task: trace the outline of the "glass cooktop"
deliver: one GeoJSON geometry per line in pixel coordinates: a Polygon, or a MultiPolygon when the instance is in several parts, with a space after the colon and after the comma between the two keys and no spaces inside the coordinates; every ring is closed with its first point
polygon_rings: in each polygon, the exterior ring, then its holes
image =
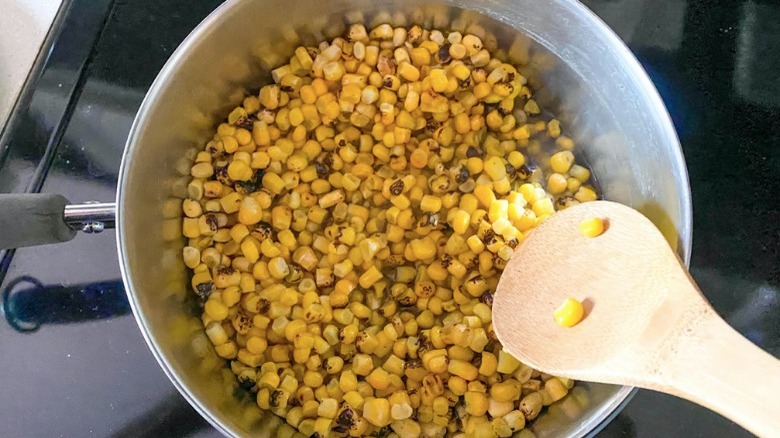
{"type": "MultiPolygon", "coordinates": [[[[683,144],[693,189],[694,234],[691,272],[718,312],[744,335],[776,356],[780,354],[780,251],[780,80],[780,4],[774,1],[636,0],[594,0],[585,2],[624,39],[651,76],[669,108],[683,144]]],[[[191,437],[219,436],[181,397],[154,360],[131,316],[120,278],[113,232],[97,235],[81,235],[65,244],[0,253],[0,367],[3,371],[0,387],[4,402],[0,412],[0,437],[131,437],[142,436],[191,437]]],[[[113,200],[121,154],[131,123],[149,85],[178,44],[221,1],[66,0],[0,141],[0,192],[58,192],[75,202],[113,200]]],[[[672,397],[640,390],[626,408],[597,435],[601,437],[745,437],[750,435],[732,422],[693,404],[672,397]]]]}

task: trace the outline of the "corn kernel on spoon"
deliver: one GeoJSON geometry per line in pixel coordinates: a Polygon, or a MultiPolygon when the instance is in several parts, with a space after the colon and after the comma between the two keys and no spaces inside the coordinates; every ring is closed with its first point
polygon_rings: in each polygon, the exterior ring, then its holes
{"type": "Polygon", "coordinates": [[[614,202],[596,201],[569,208],[550,217],[530,234],[511,258],[499,282],[493,305],[493,322],[498,338],[506,350],[529,366],[550,374],[580,380],[636,386],[683,397],[722,414],[759,436],[780,436],[780,361],[743,338],[716,314],[658,229],[638,211],[614,202]],[[555,309],[568,297],[584,303],[584,318],[571,328],[562,326],[554,319],[555,309]],[[604,232],[596,237],[582,235],[579,224],[591,218],[602,218],[606,224],[604,232]]]}

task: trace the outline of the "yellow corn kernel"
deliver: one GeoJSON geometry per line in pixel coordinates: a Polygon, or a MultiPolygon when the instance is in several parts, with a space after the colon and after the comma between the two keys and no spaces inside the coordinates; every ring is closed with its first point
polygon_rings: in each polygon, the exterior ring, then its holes
{"type": "Polygon", "coordinates": [[[493,191],[488,185],[477,185],[474,189],[474,194],[478,199],[483,208],[489,209],[492,204],[496,199],[495,193],[493,191]]]}
{"type": "Polygon", "coordinates": [[[442,200],[439,196],[425,195],[421,198],[420,208],[422,211],[436,213],[441,209],[442,205],[442,200]]]}
{"type": "Polygon", "coordinates": [[[410,246],[413,253],[415,257],[419,260],[426,260],[431,258],[435,256],[437,248],[435,243],[429,238],[425,238],[423,239],[415,239],[411,241],[410,246]]]}
{"type": "Polygon", "coordinates": [[[555,142],[556,146],[566,150],[570,150],[574,148],[574,141],[570,138],[562,135],[557,138],[555,142]]]}
{"type": "Polygon", "coordinates": [[[229,309],[219,300],[214,299],[210,299],[206,301],[204,306],[204,310],[211,319],[215,321],[221,321],[227,318],[229,309]]]}
{"type": "Polygon", "coordinates": [[[407,81],[412,82],[417,81],[420,77],[420,70],[411,63],[407,62],[403,62],[398,65],[398,70],[397,68],[398,75],[405,79],[407,81]]]}
{"type": "Polygon", "coordinates": [[[392,419],[390,413],[390,404],[388,400],[384,398],[369,398],[363,404],[363,418],[371,424],[380,428],[389,425],[392,419]]]}
{"type": "Polygon", "coordinates": [[[246,237],[241,243],[241,250],[243,255],[248,259],[251,264],[257,262],[260,256],[260,243],[255,239],[251,237],[246,237]]]}
{"type": "Polygon", "coordinates": [[[598,197],[595,191],[591,187],[583,186],[575,193],[574,197],[577,201],[586,202],[595,201],[598,197]]]}
{"type": "Polygon", "coordinates": [[[566,150],[553,154],[550,159],[550,165],[553,171],[559,173],[563,174],[568,172],[574,162],[574,154],[570,151],[566,150]]]}
{"type": "Polygon", "coordinates": [[[447,88],[448,84],[448,80],[445,71],[442,69],[437,68],[429,70],[429,76],[430,84],[433,90],[438,93],[444,92],[447,88]]]}
{"type": "Polygon", "coordinates": [[[593,218],[586,219],[580,222],[579,227],[580,233],[584,236],[593,238],[601,235],[604,231],[604,227],[605,223],[603,219],[597,217],[593,218]]]}
{"type": "Polygon", "coordinates": [[[549,136],[553,138],[555,138],[559,137],[561,133],[560,122],[560,121],[556,119],[552,119],[547,125],[547,131],[549,136]]]}
{"type": "Polygon", "coordinates": [[[466,233],[470,224],[471,215],[467,211],[463,210],[458,210],[453,217],[450,223],[452,227],[454,232],[461,235],[466,233]]]}
{"type": "Polygon", "coordinates": [[[450,360],[448,367],[448,371],[452,374],[460,377],[467,380],[471,381],[476,379],[478,375],[478,370],[475,366],[468,362],[452,359],[454,360],[450,360]]]}
{"type": "Polygon", "coordinates": [[[331,207],[341,202],[345,199],[345,195],[343,190],[334,190],[324,195],[320,198],[318,202],[321,208],[326,209],[331,207]]]}
{"type": "Polygon", "coordinates": [[[482,359],[479,370],[479,374],[483,376],[491,376],[496,372],[497,368],[497,360],[496,356],[492,353],[488,352],[482,352],[482,359]]]}
{"type": "Polygon", "coordinates": [[[367,376],[365,380],[373,387],[377,390],[384,390],[388,388],[390,383],[390,377],[388,372],[381,368],[376,368],[367,376]]]}
{"type": "Polygon", "coordinates": [[[471,235],[465,240],[470,250],[476,254],[478,254],[485,250],[485,246],[481,239],[476,235],[471,235]]]}
{"type": "Polygon", "coordinates": [[[490,176],[493,181],[498,181],[506,176],[506,166],[503,160],[498,157],[494,156],[487,159],[484,163],[484,171],[490,176]]]}
{"type": "Polygon", "coordinates": [[[465,408],[467,413],[473,416],[483,416],[487,412],[488,406],[488,400],[487,396],[483,393],[475,391],[468,391],[464,394],[465,408]]]}
{"type": "Polygon", "coordinates": [[[281,194],[284,189],[285,184],[281,177],[278,174],[270,172],[266,172],[263,177],[262,181],[263,187],[275,194],[281,194]]]}
{"type": "Polygon", "coordinates": [[[580,165],[574,164],[569,170],[570,176],[575,178],[579,180],[580,182],[585,183],[590,177],[590,171],[586,168],[580,165]]]}
{"type": "Polygon", "coordinates": [[[550,215],[554,213],[554,207],[551,199],[547,198],[542,198],[544,199],[539,199],[534,202],[533,206],[533,210],[534,214],[538,217],[545,215],[550,215]]]}
{"type": "Polygon", "coordinates": [[[552,402],[556,402],[560,400],[568,394],[568,389],[562,381],[557,378],[552,378],[545,381],[544,386],[544,392],[550,395],[552,402]]]}
{"type": "Polygon", "coordinates": [[[321,417],[331,419],[335,418],[338,410],[339,404],[337,400],[333,398],[323,398],[320,402],[317,412],[318,416],[321,417]]]}
{"type": "Polygon", "coordinates": [[[352,371],[355,375],[360,376],[368,376],[374,368],[372,357],[367,354],[356,354],[352,360],[352,371]]]}
{"type": "Polygon", "coordinates": [[[554,318],[558,324],[564,327],[573,327],[581,321],[584,315],[584,308],[582,303],[574,298],[568,297],[563,302],[554,312],[554,318]]]}
{"type": "Polygon", "coordinates": [[[501,402],[514,401],[519,399],[520,395],[520,390],[518,382],[513,380],[508,380],[503,382],[494,384],[490,389],[490,395],[491,399],[501,402]]]}
{"type": "Polygon", "coordinates": [[[237,357],[238,351],[237,347],[235,342],[230,341],[220,345],[214,347],[217,354],[221,357],[225,359],[233,359],[237,357]]]}
{"type": "Polygon", "coordinates": [[[236,212],[239,210],[243,197],[240,193],[236,192],[232,192],[222,197],[219,201],[223,211],[226,213],[231,214],[236,212]]]}
{"type": "Polygon", "coordinates": [[[287,276],[290,272],[289,266],[285,260],[281,257],[275,257],[268,261],[268,270],[271,276],[278,279],[282,279],[287,276]]]}
{"type": "Polygon", "coordinates": [[[560,194],[566,191],[568,187],[568,183],[567,178],[563,175],[559,173],[553,173],[548,177],[547,186],[549,192],[554,195],[560,194]]]}
{"type": "Polygon", "coordinates": [[[498,354],[497,371],[504,374],[510,374],[516,370],[522,363],[519,361],[510,354],[504,350],[500,350],[498,354]]]}
{"type": "Polygon", "coordinates": [[[372,267],[360,276],[359,282],[360,286],[365,289],[369,288],[383,277],[383,274],[378,270],[376,266],[370,266],[372,267]]]}

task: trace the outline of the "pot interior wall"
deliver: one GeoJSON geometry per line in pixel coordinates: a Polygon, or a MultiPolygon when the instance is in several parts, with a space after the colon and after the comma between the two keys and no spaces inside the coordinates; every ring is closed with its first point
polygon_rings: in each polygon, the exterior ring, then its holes
{"type": "MultiPolygon", "coordinates": [[[[180,236],[180,200],[186,196],[187,175],[196,151],[213,135],[215,124],[240,102],[245,91],[267,83],[269,68],[283,64],[299,43],[311,44],[342,33],[346,23],[363,21],[369,26],[384,22],[400,25],[415,23],[430,28],[449,29],[482,34],[486,47],[498,49],[528,77],[540,103],[563,120],[564,130],[577,141],[576,154],[590,164],[604,197],[639,208],[655,221],[686,260],[690,245],[690,207],[687,176],[673,128],[653,87],[626,49],[598,20],[577,2],[524,0],[471,2],[463,0],[439,1],[398,0],[385,2],[298,0],[294,3],[269,1],[229,1],[208,18],[173,55],[154,84],[140,110],[126,150],[121,174],[119,240],[129,296],[147,341],[176,386],[208,420],[227,435],[270,436],[280,423],[273,415],[261,413],[250,395],[239,389],[225,362],[213,353],[199,320],[200,310],[188,285],[188,276],[180,258],[183,240],[180,236]]],[[[551,407],[532,427],[537,437],[580,436],[592,430],[627,397],[631,388],[580,383],[567,398],[551,407]]]]}

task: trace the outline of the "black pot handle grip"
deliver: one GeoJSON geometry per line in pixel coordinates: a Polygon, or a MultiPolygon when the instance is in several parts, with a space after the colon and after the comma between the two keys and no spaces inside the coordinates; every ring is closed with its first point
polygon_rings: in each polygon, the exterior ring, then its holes
{"type": "Polygon", "coordinates": [[[65,242],[73,239],[76,234],[76,230],[67,225],[64,220],[64,211],[69,202],[66,198],[57,194],[37,193],[35,194],[0,194],[0,250],[65,242]]]}

